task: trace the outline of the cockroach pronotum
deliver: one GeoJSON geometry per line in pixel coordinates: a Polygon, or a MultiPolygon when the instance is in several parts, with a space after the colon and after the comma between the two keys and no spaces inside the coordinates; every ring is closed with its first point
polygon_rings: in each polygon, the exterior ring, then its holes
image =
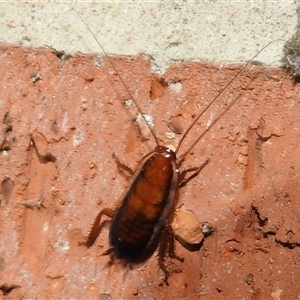
{"type": "MultiPolygon", "coordinates": [[[[158,249],[158,263],[165,276],[164,281],[167,286],[169,273],[164,263],[164,259],[166,255],[182,262],[184,260],[175,254],[174,247],[174,236],[171,225],[177,203],[179,189],[184,186],[192,179],[196,177],[209,160],[205,160],[202,165],[184,170],[180,170],[181,166],[187,155],[201,139],[205,134],[220,118],[226,110],[214,120],[183,154],[178,157],[178,152],[183,141],[187,135],[200,118],[232,82],[251,62],[262,51],[273,41],[260,50],[249,62],[242,66],[236,75],[229,81],[209,104],[194,120],[182,136],[175,151],[161,145],[152,128],[148,124],[139,106],[126,86],[116,67],[81,16],[75,11],[81,19],[97,42],[114,70],[118,75],[125,89],[141,115],[145,120],[155,141],[156,145],[154,150],[142,158],[134,171],[125,165],[114,155],[118,168],[131,174],[128,186],[123,193],[116,208],[104,208],[98,213],[87,239],[79,244],[91,247],[102,230],[102,215],[111,218],[109,233],[110,248],[102,254],[110,256],[111,261],[118,259],[125,265],[130,265],[145,262],[158,249]]],[[[227,109],[233,104],[235,100],[230,103],[227,109]]]]}

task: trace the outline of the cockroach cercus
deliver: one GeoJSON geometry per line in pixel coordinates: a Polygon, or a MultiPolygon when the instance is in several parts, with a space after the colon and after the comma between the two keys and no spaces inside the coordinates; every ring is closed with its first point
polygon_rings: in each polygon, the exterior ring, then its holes
{"type": "MultiPolygon", "coordinates": [[[[231,102],[225,111],[214,120],[183,154],[177,156],[182,143],[187,135],[200,118],[232,82],[270,43],[254,56],[247,64],[243,65],[236,75],[229,81],[209,104],[194,120],[185,132],[179,142],[176,150],[174,151],[165,146],[160,145],[152,127],[148,125],[150,131],[156,143],[154,150],[142,158],[134,171],[125,165],[114,155],[118,168],[130,173],[131,177],[128,186],[120,197],[118,206],[114,208],[104,208],[98,213],[87,239],[79,244],[91,247],[100,233],[103,224],[102,219],[103,215],[111,218],[109,233],[110,248],[102,254],[110,256],[111,261],[120,260],[125,266],[145,262],[158,249],[158,263],[165,276],[164,282],[168,285],[169,273],[164,262],[165,255],[183,262],[183,260],[174,253],[174,236],[171,225],[178,199],[179,189],[184,186],[192,179],[196,177],[210,159],[206,159],[201,166],[181,170],[181,166],[187,155],[207,132],[231,106],[235,100],[231,102]]],[[[116,67],[81,16],[75,11],[81,19],[97,42],[114,70],[118,74],[125,89],[141,115],[145,118],[139,106],[126,86],[116,67]]]]}

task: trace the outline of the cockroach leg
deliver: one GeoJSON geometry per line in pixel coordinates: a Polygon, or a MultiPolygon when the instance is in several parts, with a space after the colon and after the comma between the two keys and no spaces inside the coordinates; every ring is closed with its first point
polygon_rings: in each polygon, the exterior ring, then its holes
{"type": "Polygon", "coordinates": [[[170,277],[170,273],[167,269],[165,265],[164,258],[167,253],[170,258],[174,258],[182,262],[185,260],[175,254],[174,237],[173,231],[169,221],[166,221],[166,224],[163,231],[161,241],[159,246],[158,255],[158,262],[160,269],[164,272],[165,276],[165,277],[164,281],[167,286],[169,285],[168,280],[169,275],[170,277]]]}
{"type": "Polygon", "coordinates": [[[87,239],[83,242],[80,242],[77,244],[82,245],[88,247],[92,246],[95,241],[100,233],[100,232],[102,228],[103,222],[101,223],[102,214],[103,215],[112,218],[115,212],[115,209],[105,208],[97,215],[91,230],[87,239]]]}
{"type": "Polygon", "coordinates": [[[209,159],[208,159],[199,167],[195,167],[187,169],[181,172],[179,178],[179,188],[181,188],[185,186],[191,179],[195,178],[204,167],[209,161],[209,159]],[[187,178],[185,178],[186,174],[190,172],[192,172],[194,173],[187,178]]]}
{"type": "Polygon", "coordinates": [[[113,157],[116,162],[117,166],[120,172],[121,171],[123,174],[125,170],[127,172],[130,174],[131,177],[134,173],[134,171],[129,167],[122,163],[114,152],[113,153],[112,155],[113,157]]]}
{"type": "Polygon", "coordinates": [[[114,253],[115,250],[113,249],[115,248],[111,248],[107,250],[103,253],[102,252],[102,256],[109,255],[113,253],[114,253]]]}
{"type": "Polygon", "coordinates": [[[168,226],[168,230],[167,239],[169,240],[168,247],[168,254],[170,258],[173,258],[181,262],[184,262],[184,258],[178,256],[175,252],[175,239],[173,230],[171,226],[168,221],[167,228],[168,226]]]}
{"type": "Polygon", "coordinates": [[[158,264],[160,268],[164,273],[165,276],[164,281],[167,286],[169,285],[168,280],[168,278],[170,274],[166,267],[164,263],[164,258],[167,251],[168,245],[168,239],[166,236],[166,227],[163,232],[161,241],[159,246],[158,255],[158,264]]]}

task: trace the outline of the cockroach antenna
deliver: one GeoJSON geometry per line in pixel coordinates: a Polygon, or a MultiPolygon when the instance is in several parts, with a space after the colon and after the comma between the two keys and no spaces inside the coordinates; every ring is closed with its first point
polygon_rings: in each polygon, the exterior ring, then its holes
{"type": "Polygon", "coordinates": [[[88,30],[95,40],[106,57],[114,70],[118,75],[122,84],[124,87],[129,96],[135,105],[140,114],[147,125],[154,139],[157,146],[159,145],[158,139],[157,138],[153,129],[149,124],[146,118],[137,102],[136,102],[129,89],[126,85],[121,75],[118,71],[117,68],[114,63],[105,50],[102,46],[98,41],[95,35],[89,27],[87,23],[86,22],[76,10],[72,7],[72,8],[77,15],[82,21],[84,23],[88,30]]]}
{"type": "MultiPolygon", "coordinates": [[[[185,132],[179,142],[177,146],[176,153],[178,153],[179,149],[182,144],[183,141],[187,135],[200,118],[211,106],[223,93],[227,88],[251,63],[256,57],[270,45],[276,42],[281,41],[286,42],[282,39],[275,39],[267,44],[258,52],[245,64],[243,65],[236,75],[234,75],[215,97],[213,99],[194,120],[185,132]]],[[[228,110],[235,102],[238,99],[234,99],[229,105],[226,110],[225,110],[215,119],[213,121],[204,131],[192,144],[178,159],[178,164],[180,165],[184,160],[186,156],[201,139],[210,129],[228,110]]]]}

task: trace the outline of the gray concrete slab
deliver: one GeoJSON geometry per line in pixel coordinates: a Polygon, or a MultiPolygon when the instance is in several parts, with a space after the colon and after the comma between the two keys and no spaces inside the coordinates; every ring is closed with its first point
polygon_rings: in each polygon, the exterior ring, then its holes
{"type": "MultiPolygon", "coordinates": [[[[84,19],[101,44],[108,53],[127,55],[142,54],[149,54],[154,58],[156,69],[163,71],[172,60],[202,60],[236,62],[249,60],[253,55],[271,41],[277,39],[289,39],[296,29],[297,21],[297,1],[277,1],[156,1],[148,2],[132,1],[82,2],[78,3],[74,2],[53,3],[39,2],[33,3],[13,2],[0,4],[0,36],[1,42],[20,44],[33,47],[50,46],[58,50],[64,50],[69,53],[80,52],[101,52],[95,40],[72,8],[76,10],[84,19]]],[[[270,65],[278,65],[282,54],[283,42],[275,42],[264,51],[256,59],[270,65]]]]}

